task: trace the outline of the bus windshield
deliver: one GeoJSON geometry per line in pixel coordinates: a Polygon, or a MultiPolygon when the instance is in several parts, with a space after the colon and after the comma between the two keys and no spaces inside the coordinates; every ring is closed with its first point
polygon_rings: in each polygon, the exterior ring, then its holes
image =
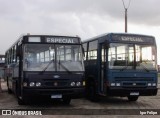
{"type": "Polygon", "coordinates": [[[151,70],[156,69],[156,52],[156,48],[152,45],[148,45],[130,44],[112,43],[111,42],[108,53],[109,68],[112,69],[123,69],[121,70],[128,69],[139,69],[143,70],[143,69],[147,70],[151,70]]]}
{"type": "Polygon", "coordinates": [[[24,71],[69,71],[67,72],[76,71],[84,71],[83,65],[82,54],[82,50],[81,45],[69,45],[51,44],[26,44],[24,47],[24,62],[23,60],[24,65],[23,67],[24,71]]]}

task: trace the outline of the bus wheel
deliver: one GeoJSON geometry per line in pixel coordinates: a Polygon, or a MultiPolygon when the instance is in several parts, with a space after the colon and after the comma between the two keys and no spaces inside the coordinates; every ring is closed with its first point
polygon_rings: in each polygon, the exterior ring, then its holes
{"type": "Polygon", "coordinates": [[[23,100],[19,98],[18,99],[18,104],[21,105],[25,105],[25,104],[24,100],[23,100]]]}
{"type": "Polygon", "coordinates": [[[96,95],[95,87],[93,85],[89,87],[88,97],[90,101],[94,102],[98,102],[99,100],[97,93],[96,95]]]}
{"type": "Polygon", "coordinates": [[[26,105],[27,103],[26,97],[25,99],[23,98],[20,99],[18,96],[18,104],[21,105],[26,105]]]}
{"type": "Polygon", "coordinates": [[[68,105],[69,103],[70,105],[71,99],[71,98],[63,98],[63,103],[68,105]]]}
{"type": "Polygon", "coordinates": [[[137,101],[138,100],[138,96],[128,96],[128,100],[131,101],[137,101]]]}
{"type": "Polygon", "coordinates": [[[7,85],[8,93],[11,94],[12,92],[12,91],[9,87],[9,83],[7,78],[7,85]]]}
{"type": "Polygon", "coordinates": [[[8,86],[8,93],[11,94],[12,92],[10,88],[8,86]]]}

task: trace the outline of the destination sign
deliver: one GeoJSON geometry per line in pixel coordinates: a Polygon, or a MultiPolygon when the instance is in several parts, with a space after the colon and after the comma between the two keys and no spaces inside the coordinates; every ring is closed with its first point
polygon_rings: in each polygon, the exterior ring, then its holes
{"type": "Polygon", "coordinates": [[[79,43],[79,39],[78,38],[74,38],[62,37],[46,37],[45,40],[47,43],[79,43]]]}
{"type": "Polygon", "coordinates": [[[123,41],[127,41],[140,42],[144,42],[144,39],[143,41],[141,37],[131,37],[121,36],[121,40],[123,41]]]}
{"type": "Polygon", "coordinates": [[[145,43],[154,43],[154,38],[152,37],[142,36],[140,36],[136,35],[138,36],[130,35],[113,35],[112,37],[112,41],[118,41],[131,42],[136,42],[139,43],[137,42],[142,43],[144,42],[145,43]]]}

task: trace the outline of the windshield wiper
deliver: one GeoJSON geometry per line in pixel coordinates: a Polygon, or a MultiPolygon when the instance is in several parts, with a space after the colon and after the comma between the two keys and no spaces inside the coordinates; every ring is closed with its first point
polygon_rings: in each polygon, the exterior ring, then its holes
{"type": "Polygon", "coordinates": [[[42,73],[46,71],[49,66],[54,60],[53,58],[51,61],[50,59],[50,61],[47,65],[41,72],[42,73]]]}
{"type": "MultiPolygon", "coordinates": [[[[58,64],[69,73],[73,73],[61,63],[60,64],[60,60],[59,59],[58,64]]],[[[49,66],[54,60],[53,58],[41,72],[42,73],[46,71],[49,66]]]]}
{"type": "Polygon", "coordinates": [[[121,67],[120,71],[123,71],[127,69],[128,67],[128,63],[129,65],[128,60],[126,60],[125,63],[126,64],[122,69],[121,67]]]}
{"type": "MultiPolygon", "coordinates": [[[[149,72],[149,69],[144,65],[140,64],[140,65],[145,71],[149,72]]],[[[125,70],[128,68],[128,65],[127,65],[121,69],[120,70],[120,71],[124,71],[125,70]]]]}
{"type": "Polygon", "coordinates": [[[59,59],[59,61],[58,64],[69,73],[73,73],[61,63],[59,59]]]}
{"type": "Polygon", "coordinates": [[[148,73],[149,71],[149,70],[145,65],[141,64],[140,65],[142,68],[143,66],[143,69],[147,71],[148,73]]]}
{"type": "Polygon", "coordinates": [[[126,66],[120,69],[120,71],[124,71],[125,70],[128,68],[128,63],[126,66]]]}

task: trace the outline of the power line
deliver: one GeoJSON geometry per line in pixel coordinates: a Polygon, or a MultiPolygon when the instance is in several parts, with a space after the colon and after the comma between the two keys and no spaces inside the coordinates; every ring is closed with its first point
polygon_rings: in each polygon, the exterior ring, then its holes
{"type": "Polygon", "coordinates": [[[129,0],[128,6],[126,7],[124,0],[122,0],[123,5],[124,9],[129,9],[131,1],[132,0],[129,0]]]}

